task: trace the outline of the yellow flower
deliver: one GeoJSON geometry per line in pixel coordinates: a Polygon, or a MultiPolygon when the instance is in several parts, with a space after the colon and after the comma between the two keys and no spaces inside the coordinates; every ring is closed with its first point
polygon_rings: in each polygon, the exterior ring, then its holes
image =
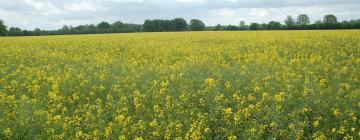
{"type": "Polygon", "coordinates": [[[355,132],[356,128],[351,128],[351,131],[354,132],[355,132]]]}
{"type": "Polygon", "coordinates": [[[207,85],[208,86],[215,86],[215,80],[213,78],[209,78],[205,80],[205,82],[207,85]]]}
{"type": "Polygon", "coordinates": [[[254,133],[258,130],[255,128],[251,128],[250,131],[252,133],[254,133]]]}
{"type": "Polygon", "coordinates": [[[291,123],[288,125],[289,130],[290,129],[294,129],[295,127],[295,125],[291,123]]]}
{"type": "Polygon", "coordinates": [[[148,124],[152,127],[156,127],[158,124],[157,125],[157,120],[155,118],[153,121],[148,124]]]}
{"type": "Polygon", "coordinates": [[[339,109],[335,109],[333,110],[333,114],[335,117],[339,117],[341,115],[341,111],[340,113],[339,109]]]}
{"type": "Polygon", "coordinates": [[[204,131],[206,133],[210,133],[210,128],[205,128],[204,131]]]}
{"type": "Polygon", "coordinates": [[[118,140],[126,140],[126,136],[124,135],[120,135],[118,138],[118,140]]]}
{"type": "Polygon", "coordinates": [[[199,131],[196,131],[192,132],[192,133],[190,137],[192,140],[200,140],[201,138],[201,133],[199,131]]]}
{"type": "Polygon", "coordinates": [[[107,138],[111,135],[113,131],[111,127],[112,126],[109,126],[105,128],[105,137],[107,137],[107,138]]]}
{"type": "Polygon", "coordinates": [[[232,135],[228,137],[228,140],[237,140],[237,136],[232,135]]]}
{"type": "Polygon", "coordinates": [[[341,134],[345,134],[346,130],[344,126],[341,126],[339,130],[340,135],[341,134]]]}
{"type": "Polygon", "coordinates": [[[10,138],[8,137],[12,136],[12,132],[10,128],[5,128],[7,129],[3,130],[3,135],[4,133],[5,137],[10,138]]]}
{"type": "Polygon", "coordinates": [[[224,88],[227,89],[229,89],[231,86],[231,84],[228,80],[225,84],[224,88]]]}
{"type": "Polygon", "coordinates": [[[136,137],[132,140],[145,140],[141,137],[136,137]]]}
{"type": "Polygon", "coordinates": [[[76,137],[78,138],[82,138],[83,136],[83,132],[81,130],[77,130],[79,131],[76,131],[76,137]]]}
{"type": "Polygon", "coordinates": [[[228,108],[224,109],[225,114],[231,114],[232,112],[232,108],[228,108]]]}
{"type": "Polygon", "coordinates": [[[314,121],[313,124],[314,127],[318,127],[319,125],[319,121],[314,121]]]}
{"type": "Polygon", "coordinates": [[[278,102],[283,102],[284,100],[285,93],[283,92],[281,92],[277,94],[274,96],[275,101],[278,102]]]}
{"type": "Polygon", "coordinates": [[[325,86],[326,84],[326,79],[321,79],[320,82],[320,86],[325,86]]]}

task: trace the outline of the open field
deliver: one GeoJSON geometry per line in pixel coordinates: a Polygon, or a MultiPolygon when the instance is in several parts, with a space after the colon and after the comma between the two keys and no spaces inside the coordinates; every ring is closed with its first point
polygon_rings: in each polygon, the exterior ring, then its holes
{"type": "Polygon", "coordinates": [[[360,30],[339,30],[335,31],[283,31],[207,32],[155,33],[145,33],[57,36],[29,37],[0,37],[0,139],[130,139],[269,139],[273,138],[284,139],[341,139],[346,138],[360,139],[360,30]]]}

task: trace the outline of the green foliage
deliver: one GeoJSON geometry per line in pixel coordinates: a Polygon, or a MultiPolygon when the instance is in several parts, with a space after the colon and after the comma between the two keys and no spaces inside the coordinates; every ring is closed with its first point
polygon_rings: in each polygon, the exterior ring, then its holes
{"type": "Polygon", "coordinates": [[[175,31],[183,31],[187,30],[187,25],[186,21],[182,18],[174,18],[176,19],[170,20],[155,19],[153,20],[145,20],[143,27],[144,31],[149,32],[158,32],[175,31]]]}
{"type": "Polygon", "coordinates": [[[296,22],[297,25],[303,25],[301,26],[305,25],[309,25],[310,23],[310,19],[307,14],[301,14],[299,15],[298,16],[296,22]]]}
{"type": "Polygon", "coordinates": [[[188,26],[188,25],[185,19],[181,18],[176,18],[171,22],[173,22],[175,26],[175,30],[178,31],[186,31],[188,26]]]}
{"type": "Polygon", "coordinates": [[[239,29],[241,30],[245,30],[248,29],[247,24],[246,26],[245,21],[240,21],[239,25],[239,29]]]}
{"type": "Polygon", "coordinates": [[[335,15],[331,14],[327,15],[325,15],[323,21],[324,24],[336,24],[337,22],[337,17],[335,15]]]}
{"type": "Polygon", "coordinates": [[[260,28],[260,24],[256,23],[251,23],[249,29],[252,30],[259,30],[260,28]]]}
{"type": "Polygon", "coordinates": [[[294,27],[295,23],[295,19],[293,19],[291,15],[288,15],[284,22],[285,22],[286,25],[288,29],[292,29],[294,27]]]}
{"type": "Polygon", "coordinates": [[[278,30],[282,29],[282,26],[280,22],[272,21],[270,21],[267,25],[267,29],[270,30],[278,30]]]}
{"type": "Polygon", "coordinates": [[[107,22],[104,21],[100,23],[97,25],[97,28],[102,29],[110,29],[110,24],[107,22]]]}
{"type": "Polygon", "coordinates": [[[224,30],[224,26],[223,28],[220,24],[217,24],[214,28],[213,30],[218,31],[224,30]]]}
{"type": "Polygon", "coordinates": [[[197,19],[191,19],[190,23],[190,27],[192,31],[201,31],[205,29],[205,25],[201,20],[197,19]]]}
{"type": "Polygon", "coordinates": [[[4,23],[0,18],[0,36],[4,36],[7,35],[7,28],[4,24],[4,23]]]}

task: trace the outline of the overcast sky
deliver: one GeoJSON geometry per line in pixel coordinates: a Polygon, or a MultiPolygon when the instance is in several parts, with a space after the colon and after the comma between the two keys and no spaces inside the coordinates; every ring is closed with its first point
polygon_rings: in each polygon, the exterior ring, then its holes
{"type": "Polygon", "coordinates": [[[9,27],[18,27],[31,30],[35,28],[48,29],[56,29],[60,28],[64,25],[96,24],[102,21],[114,22],[119,20],[125,22],[142,24],[145,19],[153,19],[157,18],[164,19],[171,19],[177,17],[182,17],[188,20],[195,18],[203,20],[206,25],[213,25],[220,24],[227,25],[229,24],[238,25],[239,21],[243,20],[248,24],[251,22],[267,22],[273,20],[283,22],[287,14],[295,17],[301,13],[308,14],[312,22],[319,20],[326,14],[335,14],[341,22],[341,20],[360,19],[360,0],[0,0],[0,19],[4,20],[5,24],[9,27]]]}

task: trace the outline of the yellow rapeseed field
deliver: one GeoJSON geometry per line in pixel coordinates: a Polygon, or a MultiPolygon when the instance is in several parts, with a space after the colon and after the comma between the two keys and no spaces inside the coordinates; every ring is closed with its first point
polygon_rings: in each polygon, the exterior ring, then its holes
{"type": "Polygon", "coordinates": [[[57,36],[29,37],[0,37],[0,139],[171,139],[233,139],[360,139],[360,30],[338,30],[336,31],[270,31],[150,33],[57,36]]]}

